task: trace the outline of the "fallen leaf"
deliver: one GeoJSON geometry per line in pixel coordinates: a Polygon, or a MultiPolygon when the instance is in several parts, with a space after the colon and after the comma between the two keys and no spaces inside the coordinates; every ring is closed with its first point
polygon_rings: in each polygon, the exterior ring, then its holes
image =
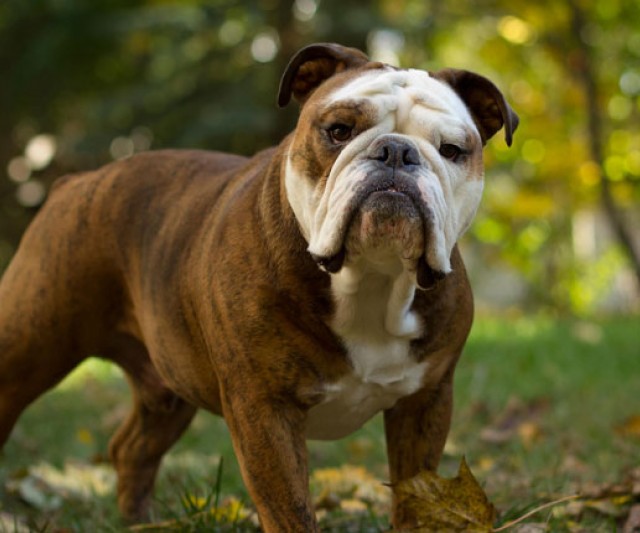
{"type": "Polygon", "coordinates": [[[76,439],[83,444],[88,445],[92,445],[94,442],[94,438],[91,432],[84,428],[80,428],[76,433],[76,439]]]}
{"type": "Polygon", "coordinates": [[[575,518],[581,516],[586,506],[585,501],[580,500],[569,502],[566,506],[562,507],[557,507],[553,508],[552,513],[556,518],[574,517],[575,518]]]}
{"type": "Polygon", "coordinates": [[[632,506],[630,510],[629,515],[622,529],[622,533],[636,533],[640,531],[640,503],[632,506]]]}
{"type": "Polygon", "coordinates": [[[562,518],[568,516],[567,512],[558,506],[579,498],[579,495],[570,495],[538,506],[532,509],[523,515],[497,528],[493,529],[493,533],[498,533],[515,527],[519,529],[526,526],[526,524],[522,524],[523,521],[548,508],[552,508],[552,513],[554,516],[562,518]]]}
{"type": "Polygon", "coordinates": [[[524,447],[529,449],[535,441],[539,440],[542,435],[541,427],[536,423],[532,421],[525,421],[517,427],[517,432],[524,447]]]}
{"type": "Polygon", "coordinates": [[[361,501],[362,505],[378,513],[387,512],[390,501],[389,491],[380,480],[364,468],[347,464],[337,468],[318,469],[313,471],[311,477],[311,485],[314,496],[315,505],[317,509],[333,510],[339,508],[349,512],[344,506],[352,508],[355,506],[345,502],[356,500],[361,501]]]}
{"type": "Polygon", "coordinates": [[[619,435],[626,437],[633,437],[640,438],[640,415],[634,415],[629,417],[616,427],[615,430],[619,435]]]}
{"type": "Polygon", "coordinates": [[[366,513],[369,509],[365,502],[361,500],[357,499],[346,499],[341,501],[341,510],[349,514],[361,514],[366,513]]]}
{"type": "Polygon", "coordinates": [[[477,471],[483,472],[487,472],[493,469],[496,463],[495,458],[488,456],[481,456],[477,462],[477,471]]]}
{"type": "Polygon", "coordinates": [[[49,485],[45,481],[34,476],[30,475],[20,479],[12,480],[7,483],[7,490],[11,493],[17,496],[23,501],[32,507],[40,511],[52,511],[61,507],[63,503],[63,498],[49,485]]]}
{"type": "Polygon", "coordinates": [[[564,456],[562,463],[560,467],[560,471],[564,474],[581,474],[583,475],[589,472],[589,466],[583,461],[574,455],[569,454],[564,456]]]}
{"type": "Polygon", "coordinates": [[[6,483],[6,488],[10,493],[14,494],[33,507],[42,511],[50,511],[58,509],[66,500],[72,499],[88,501],[99,495],[112,493],[115,483],[115,474],[111,468],[106,465],[92,465],[81,463],[67,462],[62,471],[47,463],[39,463],[28,468],[16,471],[6,483]]]}
{"type": "Polygon", "coordinates": [[[495,444],[500,444],[505,443],[513,439],[518,435],[525,446],[529,446],[543,434],[537,422],[540,417],[550,406],[548,398],[538,398],[526,403],[517,398],[512,397],[508,402],[504,410],[497,418],[494,423],[484,428],[480,433],[480,437],[483,441],[495,444]]]}
{"type": "Polygon", "coordinates": [[[40,463],[29,468],[31,475],[44,481],[54,490],[65,498],[72,498],[86,501],[90,501],[97,495],[107,495],[113,492],[116,480],[116,475],[110,465],[102,464],[95,465],[76,461],[66,461],[62,470],[58,469],[47,463],[40,463]]]}
{"type": "Polygon", "coordinates": [[[463,457],[457,477],[450,479],[441,478],[436,473],[424,470],[412,478],[391,485],[400,505],[404,505],[416,515],[418,528],[410,531],[460,530],[478,532],[490,532],[496,517],[496,510],[474,477],[463,457]]]}
{"type": "Polygon", "coordinates": [[[633,480],[628,477],[621,482],[611,483],[597,483],[592,481],[586,482],[582,484],[579,491],[585,499],[593,500],[613,498],[627,496],[633,494],[633,480]]]}
{"type": "Polygon", "coordinates": [[[622,505],[618,505],[613,499],[604,499],[602,500],[597,500],[589,501],[585,502],[586,506],[587,507],[596,511],[601,514],[613,517],[620,517],[625,515],[626,511],[622,505]]]}
{"type": "Polygon", "coordinates": [[[14,515],[4,512],[0,512],[0,531],[7,532],[11,531],[14,533],[29,533],[33,530],[27,526],[20,518],[14,515]]]}

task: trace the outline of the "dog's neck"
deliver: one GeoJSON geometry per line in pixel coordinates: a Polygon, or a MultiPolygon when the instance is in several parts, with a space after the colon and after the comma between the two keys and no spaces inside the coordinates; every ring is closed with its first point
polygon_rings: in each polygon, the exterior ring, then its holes
{"type": "Polygon", "coordinates": [[[422,327],[418,318],[410,308],[414,299],[415,285],[398,261],[376,261],[383,258],[369,255],[364,259],[345,265],[338,273],[331,275],[334,312],[331,327],[345,347],[352,370],[338,381],[326,385],[324,402],[310,411],[307,423],[307,435],[312,438],[339,438],[356,429],[377,412],[392,407],[399,398],[413,393],[420,387],[428,365],[426,361],[419,362],[411,356],[411,341],[421,335],[422,327]]]}
{"type": "Polygon", "coordinates": [[[415,277],[405,269],[399,259],[381,256],[361,257],[354,263],[345,265],[340,271],[332,276],[332,291],[336,306],[332,324],[333,330],[341,336],[357,336],[361,333],[368,336],[373,332],[399,339],[412,339],[420,336],[421,328],[418,318],[410,309],[415,295],[415,277]]]}

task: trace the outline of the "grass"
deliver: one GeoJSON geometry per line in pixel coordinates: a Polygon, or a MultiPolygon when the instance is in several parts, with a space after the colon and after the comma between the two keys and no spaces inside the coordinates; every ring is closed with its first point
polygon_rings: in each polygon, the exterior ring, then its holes
{"type": "MultiPolygon", "coordinates": [[[[576,505],[571,504],[544,511],[528,520],[554,531],[614,531],[624,520],[630,505],[640,503],[640,495],[625,489],[630,475],[640,485],[640,434],[629,421],[640,415],[640,339],[638,317],[624,317],[595,322],[582,322],[541,317],[506,317],[478,319],[456,375],[454,420],[440,475],[454,476],[462,454],[498,510],[502,524],[543,502],[578,492],[589,496],[576,505]]],[[[130,394],[116,367],[92,359],[27,410],[19,422],[0,459],[0,530],[12,531],[25,523],[31,531],[122,531],[112,491],[113,476],[105,460],[108,439],[126,412],[130,394]],[[51,482],[47,485],[37,484],[40,477],[51,482]],[[69,486],[55,482],[61,477],[69,486]]],[[[201,411],[184,437],[166,458],[156,489],[153,518],[166,524],[179,523],[184,531],[212,530],[243,531],[252,525],[242,512],[251,505],[243,487],[224,421],[201,411]],[[203,512],[217,500],[218,513],[203,512]]],[[[345,464],[366,466],[366,475],[386,480],[383,428],[379,416],[351,437],[335,443],[309,442],[311,469],[341,468],[345,464]]],[[[331,511],[322,522],[326,531],[384,531],[389,521],[380,507],[353,504],[355,488],[372,480],[356,478],[341,497],[361,512],[331,511]]],[[[358,470],[321,470],[344,484],[358,470]]],[[[314,478],[316,499],[323,499],[321,483],[314,478]]]]}

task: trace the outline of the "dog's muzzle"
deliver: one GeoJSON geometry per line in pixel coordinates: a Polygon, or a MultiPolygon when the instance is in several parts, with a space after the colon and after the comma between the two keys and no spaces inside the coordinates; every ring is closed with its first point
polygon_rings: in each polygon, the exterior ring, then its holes
{"type": "Polygon", "coordinates": [[[433,214],[429,206],[425,205],[417,183],[420,171],[424,170],[424,163],[416,147],[408,140],[396,135],[387,135],[378,139],[369,147],[364,164],[368,165],[366,170],[367,178],[354,187],[350,218],[342,240],[343,244],[337,253],[331,256],[312,255],[313,260],[322,268],[330,273],[340,272],[348,255],[347,236],[355,221],[360,220],[365,213],[369,213],[379,220],[398,218],[420,220],[424,249],[417,261],[416,270],[417,285],[424,290],[432,289],[446,274],[432,268],[425,258],[428,242],[433,223],[433,214]]]}

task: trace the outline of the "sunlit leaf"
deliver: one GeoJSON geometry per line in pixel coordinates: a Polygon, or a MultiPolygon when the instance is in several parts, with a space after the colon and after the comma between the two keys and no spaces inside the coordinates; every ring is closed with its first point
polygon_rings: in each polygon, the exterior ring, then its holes
{"type": "Polygon", "coordinates": [[[411,531],[443,531],[450,530],[459,531],[490,532],[496,517],[496,510],[471,472],[463,458],[456,478],[445,479],[430,471],[423,471],[414,477],[395,484],[392,488],[398,499],[398,504],[404,506],[416,516],[418,528],[411,531]]]}
{"type": "Polygon", "coordinates": [[[387,512],[390,501],[389,491],[377,477],[363,467],[346,464],[338,468],[316,469],[311,476],[311,486],[316,508],[329,510],[340,509],[346,512],[350,512],[355,508],[371,508],[381,513],[387,512]],[[362,505],[352,503],[355,501],[362,502],[362,505]]]}

